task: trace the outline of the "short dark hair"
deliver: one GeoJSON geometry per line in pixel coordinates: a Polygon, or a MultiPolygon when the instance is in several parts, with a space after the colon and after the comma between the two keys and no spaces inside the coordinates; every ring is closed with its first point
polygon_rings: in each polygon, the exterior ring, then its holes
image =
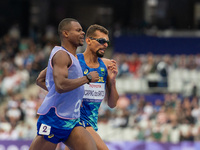
{"type": "Polygon", "coordinates": [[[96,36],[95,31],[97,31],[97,30],[104,33],[108,35],[109,33],[109,31],[104,27],[100,25],[96,24],[95,24],[93,25],[92,25],[88,28],[86,33],[86,37],[92,37],[96,36]]]}
{"type": "Polygon", "coordinates": [[[59,23],[58,28],[58,34],[61,35],[62,31],[65,30],[69,30],[71,26],[70,25],[72,21],[77,22],[79,22],[75,19],[71,18],[66,18],[64,19],[59,23]]]}

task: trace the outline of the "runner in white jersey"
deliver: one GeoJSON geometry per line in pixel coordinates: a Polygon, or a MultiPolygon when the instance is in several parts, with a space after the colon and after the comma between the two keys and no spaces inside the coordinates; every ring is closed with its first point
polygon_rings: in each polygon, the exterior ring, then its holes
{"type": "MultiPolygon", "coordinates": [[[[39,117],[37,125],[37,135],[30,146],[30,150],[55,150],[58,143],[63,142],[67,146],[75,150],[96,150],[97,148],[94,140],[87,130],[82,127],[77,125],[80,120],[80,107],[84,93],[84,89],[82,85],[89,82],[88,78],[82,75],[82,71],[79,63],[76,57],[76,51],[77,47],[83,45],[84,37],[84,33],[81,26],[77,20],[70,18],[66,18],[61,21],[59,25],[58,30],[61,40],[61,46],[54,47],[51,53],[46,71],[46,84],[43,85],[49,92],[38,110],[39,117]]],[[[96,82],[99,78],[98,73],[94,71],[89,74],[92,78],[92,82],[96,82]]]]}
{"type": "MultiPolygon", "coordinates": [[[[91,25],[88,29],[86,34],[86,38],[87,48],[83,54],[77,54],[80,63],[83,71],[83,75],[88,77],[90,81],[90,77],[87,75],[93,71],[97,71],[99,75],[99,80],[94,83],[84,84],[84,88],[85,92],[83,99],[81,110],[81,118],[80,125],[84,125],[86,129],[90,132],[96,143],[98,150],[108,150],[108,148],[96,131],[98,130],[97,124],[98,118],[98,110],[104,97],[108,104],[108,106],[112,108],[116,106],[117,101],[119,97],[116,88],[116,77],[118,72],[116,64],[116,61],[103,58],[105,50],[108,46],[109,41],[108,34],[108,30],[103,27],[99,25],[91,25]]],[[[40,73],[37,81],[38,85],[44,89],[43,84],[45,80],[45,70],[40,73]]],[[[65,150],[70,149],[67,147],[65,147],[65,150]]]]}

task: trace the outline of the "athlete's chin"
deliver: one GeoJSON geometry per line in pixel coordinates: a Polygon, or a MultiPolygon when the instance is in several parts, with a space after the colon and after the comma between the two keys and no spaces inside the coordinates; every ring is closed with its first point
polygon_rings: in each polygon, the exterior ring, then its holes
{"type": "Polygon", "coordinates": [[[104,55],[105,54],[97,54],[98,57],[102,58],[104,55]]]}
{"type": "Polygon", "coordinates": [[[97,52],[96,50],[96,55],[99,57],[103,57],[105,52],[103,51],[105,50],[98,50],[97,52]]]}

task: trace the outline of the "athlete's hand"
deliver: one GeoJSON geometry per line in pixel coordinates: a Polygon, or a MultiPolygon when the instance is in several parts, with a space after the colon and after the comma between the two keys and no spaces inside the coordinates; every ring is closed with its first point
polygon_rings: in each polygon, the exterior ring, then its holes
{"type": "Polygon", "coordinates": [[[92,77],[91,83],[92,82],[97,82],[99,79],[99,75],[97,71],[93,71],[89,73],[92,77]]]}
{"type": "Polygon", "coordinates": [[[111,80],[115,80],[116,77],[118,73],[118,70],[117,65],[115,60],[111,60],[111,62],[108,66],[108,74],[111,80]]]}

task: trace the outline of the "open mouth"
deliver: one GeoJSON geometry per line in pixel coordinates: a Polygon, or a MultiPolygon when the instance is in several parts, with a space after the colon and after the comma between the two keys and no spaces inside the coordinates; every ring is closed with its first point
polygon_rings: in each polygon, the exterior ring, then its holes
{"type": "Polygon", "coordinates": [[[102,49],[99,50],[100,53],[104,53],[106,51],[102,49]]]}

